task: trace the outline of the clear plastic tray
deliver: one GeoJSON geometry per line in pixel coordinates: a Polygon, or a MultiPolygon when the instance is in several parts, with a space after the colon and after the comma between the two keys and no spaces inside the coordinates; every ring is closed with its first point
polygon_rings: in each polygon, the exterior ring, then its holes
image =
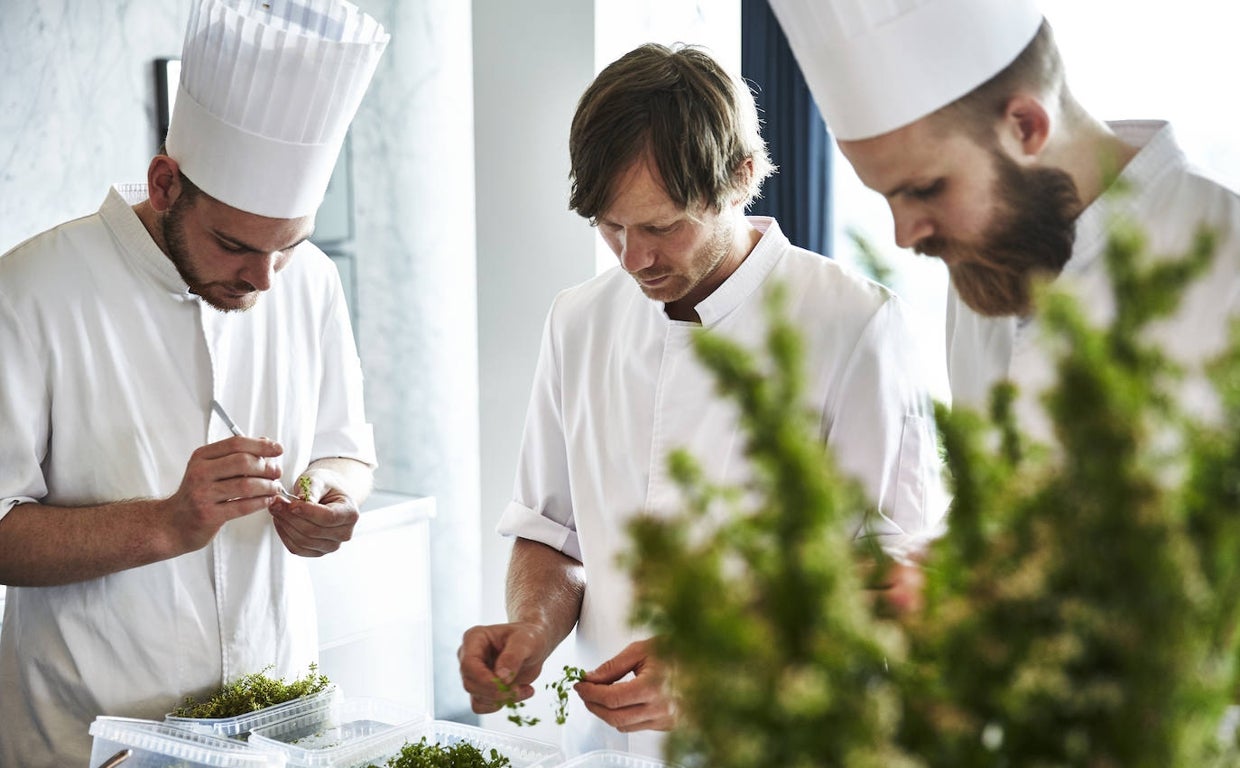
{"type": "Polygon", "coordinates": [[[324,710],[308,713],[273,724],[253,729],[248,740],[252,747],[282,751],[286,756],[288,766],[308,766],[335,765],[332,755],[358,742],[381,734],[403,725],[409,725],[429,719],[427,715],[414,706],[371,698],[339,699],[324,710]]]}
{"type": "MultiPolygon", "coordinates": [[[[424,736],[428,742],[449,746],[462,742],[471,744],[489,755],[490,749],[495,749],[511,761],[512,768],[548,768],[559,764],[564,758],[557,746],[543,742],[447,721],[424,720],[420,722],[395,727],[386,731],[348,743],[310,753],[307,762],[287,764],[317,768],[363,768],[370,765],[382,766],[388,758],[397,755],[406,743],[418,743],[424,736]]],[[[280,749],[265,739],[251,743],[252,748],[260,750],[280,749]]]]}
{"type": "Polygon", "coordinates": [[[598,750],[585,753],[563,763],[559,768],[676,768],[675,764],[661,761],[656,759],[624,752],[611,750],[598,750]]]}
{"type": "Polygon", "coordinates": [[[166,723],[199,733],[210,734],[243,740],[255,729],[274,724],[293,718],[324,711],[341,698],[340,690],[333,684],[318,693],[229,718],[199,718],[177,717],[170,713],[165,716],[166,723]]]}
{"type": "Polygon", "coordinates": [[[192,732],[162,722],[127,718],[100,716],[88,727],[93,739],[89,768],[96,768],[120,751],[129,749],[133,752],[122,764],[124,768],[197,768],[204,765],[213,768],[284,768],[285,762],[284,755],[259,752],[235,740],[208,734],[192,732]]]}

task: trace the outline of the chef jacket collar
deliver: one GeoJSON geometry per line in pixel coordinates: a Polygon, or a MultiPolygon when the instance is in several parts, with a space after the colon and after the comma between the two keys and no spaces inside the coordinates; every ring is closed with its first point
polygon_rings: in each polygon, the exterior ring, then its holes
{"type": "Polygon", "coordinates": [[[712,293],[696,305],[695,309],[703,327],[709,327],[717,323],[742,304],[762,285],[786,248],[788,242],[773,217],[746,217],[746,220],[763,234],[758,243],[732,274],[712,293]]]}
{"type": "Polygon", "coordinates": [[[1093,201],[1077,218],[1073,255],[1062,270],[1065,275],[1078,274],[1088,269],[1105,250],[1105,242],[1116,216],[1129,216],[1135,211],[1149,209],[1141,200],[1146,196],[1155,194],[1159,188],[1159,176],[1170,169],[1181,166],[1186,162],[1182,151],[1176,143],[1170,124],[1160,120],[1113,121],[1108,124],[1122,141],[1140,148],[1124,168],[1118,178],[1128,188],[1117,195],[1105,193],[1093,201]]]}
{"type": "Polygon", "coordinates": [[[188,286],[168,256],[157,246],[144,225],[131,206],[149,198],[146,184],[118,184],[111,188],[100,210],[100,215],[120,244],[127,259],[147,276],[160,288],[181,300],[198,300],[198,296],[189,292],[188,286]]]}

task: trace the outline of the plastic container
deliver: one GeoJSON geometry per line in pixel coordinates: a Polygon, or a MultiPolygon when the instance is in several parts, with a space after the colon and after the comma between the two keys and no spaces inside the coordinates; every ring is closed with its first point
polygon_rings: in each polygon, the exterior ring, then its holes
{"type": "Polygon", "coordinates": [[[121,764],[126,768],[195,768],[202,766],[217,768],[284,768],[285,762],[284,755],[259,752],[238,741],[208,734],[191,732],[162,722],[127,718],[100,716],[88,727],[93,740],[89,767],[96,768],[120,751],[130,749],[133,753],[121,764]]]}
{"type": "Polygon", "coordinates": [[[398,727],[410,725],[428,720],[428,716],[417,707],[373,698],[339,699],[326,709],[308,713],[270,725],[257,728],[250,733],[249,744],[256,749],[267,749],[284,753],[289,766],[308,766],[335,765],[333,755],[339,754],[358,742],[380,735],[398,727]]]}
{"type": "Polygon", "coordinates": [[[582,754],[562,764],[561,768],[676,768],[675,764],[661,761],[656,759],[624,752],[611,750],[598,750],[582,754]]]}
{"type": "MultiPolygon", "coordinates": [[[[424,737],[431,743],[451,746],[465,741],[489,755],[489,750],[495,749],[510,760],[512,768],[548,768],[562,763],[563,757],[557,746],[543,742],[447,721],[424,720],[420,722],[395,727],[386,731],[348,743],[305,754],[307,762],[287,764],[315,768],[363,768],[370,765],[383,766],[388,759],[397,755],[406,743],[418,743],[424,737]]],[[[252,748],[262,750],[280,749],[265,739],[251,744],[252,748]]]]}
{"type": "Polygon", "coordinates": [[[210,734],[244,741],[253,730],[294,718],[324,712],[342,697],[336,685],[332,684],[322,691],[248,713],[227,718],[199,718],[177,717],[170,713],[165,716],[165,723],[198,733],[210,734]]]}

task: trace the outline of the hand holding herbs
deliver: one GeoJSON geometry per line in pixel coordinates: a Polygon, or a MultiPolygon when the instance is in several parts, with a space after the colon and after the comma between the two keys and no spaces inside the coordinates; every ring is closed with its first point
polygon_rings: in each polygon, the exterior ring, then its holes
{"type": "Polygon", "coordinates": [[[283,678],[274,679],[264,674],[273,668],[269,666],[259,672],[246,675],[220,689],[216,694],[203,701],[198,701],[192,697],[187,697],[184,704],[173,710],[172,715],[178,717],[201,719],[227,718],[245,714],[323,691],[330,685],[330,680],[324,675],[317,673],[317,664],[311,663],[306,676],[286,684],[283,678]]]}

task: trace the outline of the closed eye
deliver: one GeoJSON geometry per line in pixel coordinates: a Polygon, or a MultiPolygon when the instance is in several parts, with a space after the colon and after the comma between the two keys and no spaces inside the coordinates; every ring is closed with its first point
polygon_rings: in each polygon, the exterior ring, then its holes
{"type": "Polygon", "coordinates": [[[644,228],[652,234],[659,235],[666,235],[672,233],[677,229],[679,222],[664,226],[659,226],[649,225],[644,228]]]}
{"type": "Polygon", "coordinates": [[[223,240],[217,238],[217,241],[221,248],[226,251],[232,253],[242,253],[250,251],[250,248],[223,240]]]}
{"type": "Polygon", "coordinates": [[[927,200],[934,197],[942,191],[946,182],[942,179],[937,179],[931,184],[921,187],[910,189],[905,193],[910,197],[919,200],[927,200]]]}

